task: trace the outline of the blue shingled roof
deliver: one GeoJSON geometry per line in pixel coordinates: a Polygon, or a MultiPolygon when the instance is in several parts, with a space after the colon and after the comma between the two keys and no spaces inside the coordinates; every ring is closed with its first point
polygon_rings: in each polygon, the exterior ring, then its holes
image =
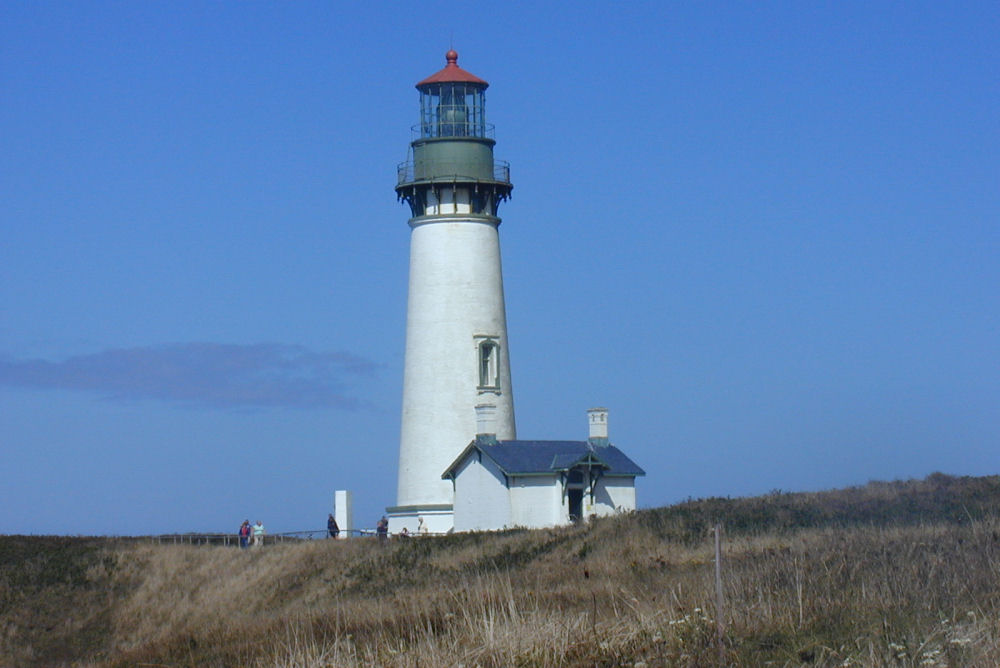
{"type": "Polygon", "coordinates": [[[593,447],[586,441],[526,441],[516,440],[491,443],[483,441],[473,441],[441,476],[448,478],[471,451],[478,450],[494,461],[506,475],[522,475],[548,473],[564,471],[588,460],[605,471],[604,475],[645,476],[645,471],[613,445],[593,447]]]}

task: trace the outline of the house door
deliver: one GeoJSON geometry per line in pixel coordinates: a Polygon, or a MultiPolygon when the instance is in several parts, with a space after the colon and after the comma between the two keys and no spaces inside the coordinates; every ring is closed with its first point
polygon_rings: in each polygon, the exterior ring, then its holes
{"type": "Polygon", "coordinates": [[[582,517],[582,508],[583,490],[571,488],[567,490],[569,517],[571,522],[578,522],[582,517]]]}

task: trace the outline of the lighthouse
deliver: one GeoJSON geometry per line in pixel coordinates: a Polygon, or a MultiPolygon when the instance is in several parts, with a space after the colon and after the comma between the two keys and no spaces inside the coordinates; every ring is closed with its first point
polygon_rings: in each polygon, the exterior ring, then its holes
{"type": "Polygon", "coordinates": [[[486,123],[485,92],[489,84],[458,66],[458,53],[448,50],[445,68],[416,84],[420,105],[419,123],[414,126],[408,160],[398,166],[397,197],[410,207],[410,260],[397,499],[397,505],[387,509],[390,532],[425,530],[436,534],[453,529],[454,485],[441,475],[482,428],[500,439],[516,439],[515,422],[498,229],[498,207],[512,192],[508,164],[494,159],[493,125],[486,123]]]}

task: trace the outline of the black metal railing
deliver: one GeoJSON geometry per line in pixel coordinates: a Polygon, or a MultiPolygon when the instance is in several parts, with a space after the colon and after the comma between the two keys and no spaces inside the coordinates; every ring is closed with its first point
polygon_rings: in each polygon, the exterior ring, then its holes
{"type": "MultiPolygon", "coordinates": [[[[230,533],[191,533],[165,534],[134,537],[138,539],[158,544],[196,545],[215,546],[228,546],[239,547],[241,543],[239,534],[230,533]]],[[[326,539],[331,538],[327,529],[284,532],[263,535],[263,544],[295,543],[318,539],[326,539]]],[[[338,539],[376,538],[378,533],[375,529],[355,529],[351,530],[340,530],[338,539]]],[[[421,537],[439,535],[426,533],[418,534],[405,534],[405,537],[421,537]]],[[[247,540],[247,547],[252,546],[253,542],[252,534],[247,540]]],[[[399,538],[403,534],[387,534],[392,538],[399,538]]]]}

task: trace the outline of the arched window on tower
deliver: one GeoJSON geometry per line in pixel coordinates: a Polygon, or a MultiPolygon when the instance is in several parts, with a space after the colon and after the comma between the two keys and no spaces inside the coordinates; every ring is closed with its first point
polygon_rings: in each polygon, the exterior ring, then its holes
{"type": "Polygon", "coordinates": [[[500,386],[499,361],[499,346],[496,340],[492,338],[486,338],[479,341],[478,346],[479,378],[478,390],[483,391],[499,392],[500,386]]]}

